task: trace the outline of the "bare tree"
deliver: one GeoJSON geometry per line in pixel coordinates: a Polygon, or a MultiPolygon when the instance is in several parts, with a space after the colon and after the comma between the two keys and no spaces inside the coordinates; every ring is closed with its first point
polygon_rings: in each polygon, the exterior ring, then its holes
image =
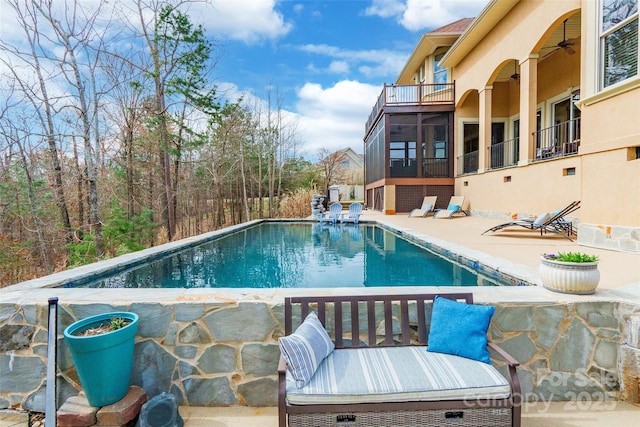
{"type": "Polygon", "coordinates": [[[16,60],[20,60],[21,64],[12,64],[3,60],[23,92],[26,100],[32,105],[35,116],[39,122],[41,128],[40,132],[46,139],[48,146],[48,151],[53,170],[53,187],[56,201],[67,242],[71,242],[73,236],[63,184],[63,174],[60,159],[58,153],[57,141],[58,135],[55,129],[53,116],[54,112],[54,102],[50,99],[47,86],[47,81],[43,73],[45,68],[41,66],[40,52],[44,49],[39,48],[40,30],[37,11],[31,8],[32,4],[25,2],[22,7],[18,0],[5,0],[9,7],[13,9],[17,18],[17,22],[24,33],[28,51],[23,51],[0,40],[0,49],[11,53],[16,60]],[[19,72],[25,67],[29,67],[37,79],[37,85],[32,86],[22,78],[30,73],[19,72]]]}
{"type": "Polygon", "coordinates": [[[340,161],[340,152],[330,152],[327,148],[322,148],[317,152],[318,164],[322,170],[325,183],[325,193],[328,192],[329,187],[338,179],[342,176],[343,170],[340,161]]]}
{"type": "Polygon", "coordinates": [[[75,0],[70,8],[65,10],[64,22],[58,19],[54,15],[51,2],[41,0],[33,2],[36,8],[48,22],[64,50],[64,54],[60,63],[60,67],[66,80],[74,91],[75,107],[81,126],[81,136],[83,143],[88,190],[89,214],[91,225],[95,232],[96,257],[101,258],[104,252],[102,233],[102,225],[100,213],[94,148],[97,144],[95,130],[92,133],[91,114],[96,109],[91,109],[91,102],[97,103],[96,94],[87,89],[87,85],[94,77],[89,78],[83,73],[94,74],[95,68],[84,66],[78,61],[78,56],[89,52],[88,46],[94,33],[92,28],[99,10],[82,20],[77,19],[78,4],[75,0]]]}

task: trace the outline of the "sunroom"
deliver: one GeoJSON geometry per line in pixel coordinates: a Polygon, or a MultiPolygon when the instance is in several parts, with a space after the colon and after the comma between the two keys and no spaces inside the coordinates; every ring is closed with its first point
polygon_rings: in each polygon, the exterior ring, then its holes
{"type": "Polygon", "coordinates": [[[390,214],[409,211],[419,206],[425,195],[438,195],[437,207],[444,207],[454,191],[454,179],[455,175],[453,153],[455,84],[452,80],[448,69],[441,66],[440,61],[450,47],[470,24],[473,19],[463,19],[423,35],[394,85],[385,85],[365,125],[365,201],[368,207],[390,214]]]}

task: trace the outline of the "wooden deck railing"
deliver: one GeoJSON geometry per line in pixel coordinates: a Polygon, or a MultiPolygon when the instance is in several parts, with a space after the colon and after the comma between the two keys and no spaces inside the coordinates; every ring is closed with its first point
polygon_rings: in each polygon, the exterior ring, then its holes
{"type": "Polygon", "coordinates": [[[455,100],[455,83],[440,83],[438,84],[391,85],[385,84],[383,89],[367,120],[365,128],[365,133],[369,132],[370,128],[374,125],[385,106],[435,105],[436,104],[453,104],[455,100]]]}

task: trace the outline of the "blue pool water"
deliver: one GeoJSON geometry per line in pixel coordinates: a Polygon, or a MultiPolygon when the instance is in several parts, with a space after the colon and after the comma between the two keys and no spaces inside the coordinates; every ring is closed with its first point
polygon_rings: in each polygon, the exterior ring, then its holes
{"type": "Polygon", "coordinates": [[[316,223],[273,223],[265,222],[190,248],[152,262],[90,282],[71,286],[99,288],[312,288],[335,287],[422,286],[472,286],[497,284],[478,277],[472,270],[447,260],[392,233],[374,225],[323,225],[316,223]]]}

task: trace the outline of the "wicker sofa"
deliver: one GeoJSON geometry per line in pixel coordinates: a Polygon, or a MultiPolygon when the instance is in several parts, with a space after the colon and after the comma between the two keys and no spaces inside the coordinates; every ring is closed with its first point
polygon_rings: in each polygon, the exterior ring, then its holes
{"type": "MultiPolygon", "coordinates": [[[[285,336],[290,336],[312,311],[317,313],[317,317],[331,337],[336,348],[319,365],[313,376],[304,387],[299,388],[283,356],[278,369],[279,427],[376,426],[412,427],[419,426],[521,426],[520,385],[516,369],[518,362],[494,343],[487,343],[492,357],[507,374],[508,381],[490,364],[453,355],[425,351],[431,322],[431,312],[436,294],[384,295],[293,297],[284,299],[285,336]]],[[[449,299],[473,304],[473,295],[469,293],[437,295],[449,299]]]]}

